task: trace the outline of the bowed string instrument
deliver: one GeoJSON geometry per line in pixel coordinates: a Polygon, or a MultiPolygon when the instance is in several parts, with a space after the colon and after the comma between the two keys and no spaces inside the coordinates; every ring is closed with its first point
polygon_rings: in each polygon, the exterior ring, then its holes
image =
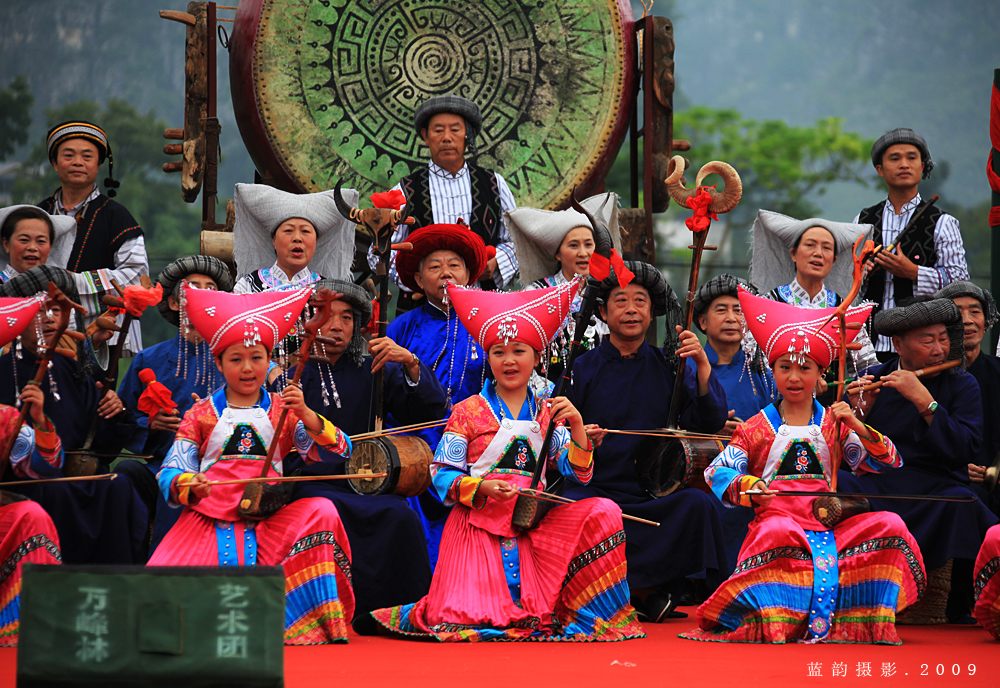
{"type": "MultiPolygon", "coordinates": [[[[691,263],[685,304],[684,329],[690,330],[693,322],[694,302],[697,292],[703,251],[718,249],[706,243],[712,221],[735,208],[742,198],[742,182],[738,173],[730,164],[720,161],[711,161],[702,166],[697,173],[694,190],[684,187],[685,158],[676,155],[671,160],[665,182],[669,194],[677,204],[692,209],[692,216],[684,222],[693,235],[691,263]],[[719,191],[713,186],[704,186],[703,181],[711,174],[718,174],[724,180],[724,189],[719,191]]],[[[670,402],[666,427],[656,439],[644,442],[637,453],[636,467],[640,485],[654,497],[665,496],[684,486],[722,450],[722,442],[719,438],[690,436],[678,427],[687,365],[683,358],[675,362],[676,371],[670,402]]],[[[667,332],[667,342],[672,341],[673,333],[667,332]]]]}

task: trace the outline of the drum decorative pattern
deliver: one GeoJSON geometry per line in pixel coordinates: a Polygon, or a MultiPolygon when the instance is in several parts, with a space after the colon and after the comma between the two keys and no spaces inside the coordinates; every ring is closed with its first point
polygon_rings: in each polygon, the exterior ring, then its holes
{"type": "Polygon", "coordinates": [[[423,99],[453,92],[477,103],[484,114],[483,132],[477,137],[478,165],[501,171],[521,205],[552,208],[566,201],[573,187],[604,173],[625,133],[624,104],[631,95],[631,18],[626,0],[577,0],[573,2],[488,0],[260,0],[241,4],[240,11],[259,11],[255,36],[234,35],[234,50],[251,39],[255,109],[262,122],[268,146],[283,169],[279,171],[303,191],[328,190],[339,180],[366,193],[387,189],[427,158],[427,152],[413,128],[413,112],[423,99]]]}

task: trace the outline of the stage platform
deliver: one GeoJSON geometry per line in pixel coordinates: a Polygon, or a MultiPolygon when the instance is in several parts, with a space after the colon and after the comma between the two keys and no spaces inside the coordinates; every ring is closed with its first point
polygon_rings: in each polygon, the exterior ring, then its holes
{"type": "MultiPolygon", "coordinates": [[[[676,634],[694,626],[692,618],[646,627],[648,638],[618,643],[510,643],[446,644],[354,636],[344,645],[285,648],[285,672],[287,688],[335,686],[418,688],[470,685],[479,688],[525,685],[625,688],[644,686],[666,686],[791,688],[801,686],[980,686],[994,688],[1000,687],[1000,642],[993,641],[979,626],[900,626],[903,646],[789,644],[781,646],[705,643],[679,639],[676,634]]],[[[1,649],[0,654],[0,687],[15,686],[16,649],[1,649]]]]}

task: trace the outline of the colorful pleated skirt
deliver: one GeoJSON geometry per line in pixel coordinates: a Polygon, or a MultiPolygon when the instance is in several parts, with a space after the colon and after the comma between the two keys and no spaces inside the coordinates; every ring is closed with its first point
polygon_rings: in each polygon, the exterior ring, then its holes
{"type": "Polygon", "coordinates": [[[995,638],[1000,640],[1000,525],[990,528],[975,563],[974,581],[976,600],[974,615],[978,622],[995,638]]]}
{"type": "Polygon", "coordinates": [[[804,530],[794,517],[778,514],[759,517],[752,522],[734,574],[698,609],[699,627],[680,636],[693,640],[754,643],[819,642],[901,644],[895,626],[896,613],[917,601],[926,586],[926,575],[919,548],[898,515],[886,512],[872,512],[849,517],[829,531],[804,530]]]}
{"type": "Polygon", "coordinates": [[[455,641],[519,640],[540,641],[616,641],[645,636],[630,602],[625,553],[625,539],[619,507],[607,499],[589,499],[551,509],[538,526],[515,537],[500,537],[470,523],[470,510],[462,505],[453,508],[444,528],[439,558],[428,595],[415,603],[377,610],[371,615],[383,631],[396,636],[455,641]]]}
{"type": "Polygon", "coordinates": [[[350,549],[345,531],[335,508],[330,501],[320,498],[305,498],[290,503],[268,518],[257,523],[218,521],[187,508],[163,539],[148,562],[148,566],[282,566],[285,574],[285,645],[308,645],[347,641],[347,627],[355,610],[351,582],[350,549]]]}
{"type": "Polygon", "coordinates": [[[38,503],[26,500],[3,503],[3,495],[0,495],[0,547],[0,647],[16,646],[18,638],[20,597],[23,565],[28,563],[41,564],[60,564],[61,560],[58,536],[53,522],[38,503]]]}

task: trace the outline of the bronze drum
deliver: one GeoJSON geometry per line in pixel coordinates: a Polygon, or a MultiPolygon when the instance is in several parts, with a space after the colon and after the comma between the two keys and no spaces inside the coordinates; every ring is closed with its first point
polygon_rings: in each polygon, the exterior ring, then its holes
{"type": "Polygon", "coordinates": [[[637,475],[641,486],[654,497],[666,496],[684,487],[696,487],[705,491],[710,491],[704,480],[704,471],[711,462],[725,448],[720,440],[681,438],[650,438],[643,442],[637,454],[636,465],[637,475]]]}
{"type": "Polygon", "coordinates": [[[431,485],[430,466],[433,454],[427,443],[418,437],[400,435],[379,437],[360,441],[354,444],[346,469],[348,473],[388,473],[385,478],[355,478],[348,481],[355,493],[364,495],[393,494],[409,497],[419,495],[431,485]]]}
{"type": "Polygon", "coordinates": [[[422,101],[436,95],[455,92],[475,102],[487,116],[476,139],[478,165],[501,172],[521,206],[548,208],[564,206],[576,186],[582,196],[598,192],[628,130],[636,73],[634,20],[629,0],[575,0],[571,2],[512,2],[505,0],[386,0],[358,2],[303,0],[240,0],[230,43],[230,79],[233,105],[242,138],[258,170],[269,183],[289,191],[322,191],[345,179],[363,196],[392,187],[403,175],[427,162],[427,151],[413,125],[413,112],[422,101]]]}

